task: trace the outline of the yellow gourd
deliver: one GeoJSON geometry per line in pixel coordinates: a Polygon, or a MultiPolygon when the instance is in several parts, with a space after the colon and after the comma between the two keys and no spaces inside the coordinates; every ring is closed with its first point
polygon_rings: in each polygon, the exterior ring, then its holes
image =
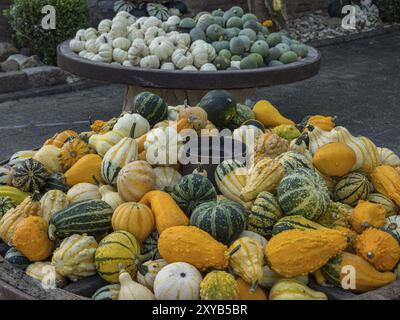
{"type": "Polygon", "coordinates": [[[158,242],[158,249],[161,256],[170,263],[177,262],[186,262],[194,266],[201,271],[204,271],[210,268],[219,269],[224,269],[228,267],[229,261],[229,257],[228,248],[223,244],[217,241],[205,231],[193,226],[174,226],[163,231],[160,236],[158,242]]]}
{"type": "Polygon", "coordinates": [[[386,210],[383,205],[369,202],[369,201],[360,200],[357,205],[353,210],[351,216],[351,223],[352,227],[356,232],[360,233],[364,230],[370,227],[374,227],[376,228],[383,227],[386,223],[386,210]]]}
{"type": "Polygon", "coordinates": [[[268,300],[268,299],[265,293],[262,289],[258,287],[254,292],[251,289],[250,285],[247,284],[243,279],[239,278],[237,278],[236,282],[237,282],[239,293],[238,299],[241,300],[268,300]]]}
{"type": "Polygon", "coordinates": [[[65,173],[65,177],[67,185],[71,187],[79,183],[85,182],[87,183],[96,184],[103,181],[101,177],[101,165],[102,159],[99,155],[95,154],[87,154],[80,159],[65,173]]]}
{"type": "Polygon", "coordinates": [[[121,270],[119,277],[119,281],[121,286],[119,291],[118,300],[155,300],[154,294],[146,287],[132,280],[130,274],[124,270],[121,270]]]}
{"type": "Polygon", "coordinates": [[[311,116],[308,120],[307,125],[311,125],[319,128],[325,131],[331,131],[335,126],[334,118],[330,116],[326,116],[316,115],[315,116],[311,116]]]}
{"type": "Polygon", "coordinates": [[[255,115],[256,120],[260,121],[264,126],[269,127],[273,127],[285,124],[288,125],[296,125],[293,121],[284,117],[280,113],[268,100],[262,100],[257,102],[253,108],[253,111],[255,115]]]}
{"type": "Polygon", "coordinates": [[[361,256],[366,260],[370,262],[377,270],[382,271],[388,271],[392,270],[396,266],[399,261],[400,257],[400,247],[397,241],[393,236],[386,232],[376,229],[371,228],[365,231],[359,236],[357,237],[356,244],[357,254],[361,256]]]}
{"type": "Polygon", "coordinates": [[[328,300],[327,296],[322,292],[320,292],[313,290],[301,282],[294,279],[281,279],[273,286],[269,294],[269,300],[328,300]]]}
{"type": "Polygon", "coordinates": [[[59,160],[59,156],[61,152],[61,149],[52,145],[46,145],[41,148],[32,158],[38,161],[51,173],[63,172],[62,167],[62,166],[59,160]]]}
{"type": "Polygon", "coordinates": [[[349,173],[356,162],[356,155],[354,151],[344,143],[331,143],[323,146],[317,150],[313,157],[313,163],[316,168],[324,175],[331,177],[336,176],[341,177],[349,173]]]}
{"type": "Polygon", "coordinates": [[[391,199],[400,207],[400,172],[393,167],[387,165],[383,165],[375,168],[375,170],[371,174],[372,181],[373,185],[377,191],[385,195],[391,199]]]}
{"type": "Polygon", "coordinates": [[[336,230],[323,229],[321,230],[289,230],[281,233],[271,238],[266,247],[265,253],[271,267],[274,271],[283,276],[289,278],[307,274],[317,270],[327,262],[331,258],[344,250],[347,246],[347,238],[344,233],[336,230]]]}
{"type": "Polygon", "coordinates": [[[158,190],[154,190],[147,193],[141,198],[140,203],[146,205],[152,209],[155,218],[155,222],[158,233],[161,234],[165,230],[171,227],[176,226],[185,226],[189,225],[189,219],[175,201],[168,193],[158,190]]]}
{"type": "Polygon", "coordinates": [[[31,216],[24,219],[17,224],[15,232],[12,239],[12,243],[15,248],[31,261],[41,261],[46,259],[51,255],[53,246],[52,243],[48,237],[48,224],[42,217],[38,216],[31,216]]]}

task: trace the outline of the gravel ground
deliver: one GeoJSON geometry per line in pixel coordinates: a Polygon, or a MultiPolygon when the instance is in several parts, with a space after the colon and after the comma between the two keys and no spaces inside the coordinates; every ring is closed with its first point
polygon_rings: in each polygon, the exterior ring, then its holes
{"type": "MultiPolygon", "coordinates": [[[[338,46],[332,46],[321,48],[323,58],[320,73],[314,78],[298,83],[259,90],[256,98],[267,98],[280,108],[282,113],[297,121],[310,114],[338,115],[338,124],[348,127],[354,135],[364,135],[369,137],[379,146],[386,146],[400,154],[400,31],[379,37],[355,41],[338,46]]],[[[54,95],[14,100],[0,103],[0,131],[2,138],[0,142],[0,159],[6,159],[14,152],[39,146],[47,138],[62,130],[69,128],[79,131],[88,130],[88,117],[106,119],[118,115],[122,107],[123,87],[118,85],[106,85],[100,87],[54,95]]]]}

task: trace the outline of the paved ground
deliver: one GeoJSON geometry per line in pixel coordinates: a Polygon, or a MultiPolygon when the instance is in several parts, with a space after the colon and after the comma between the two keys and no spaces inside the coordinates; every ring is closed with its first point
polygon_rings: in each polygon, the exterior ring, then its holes
{"type": "MultiPolygon", "coordinates": [[[[307,114],[329,114],[338,116],[338,123],[347,127],[355,134],[369,136],[378,145],[384,145],[400,153],[400,31],[393,34],[353,42],[337,46],[321,48],[323,59],[319,75],[304,82],[260,90],[257,96],[269,99],[279,107],[282,112],[298,122],[307,114]]],[[[79,131],[85,131],[88,127],[88,117],[107,119],[119,114],[122,106],[123,86],[109,85],[85,90],[49,96],[23,99],[0,103],[0,131],[2,139],[0,139],[0,160],[9,157],[13,152],[38,146],[48,137],[59,131],[69,128],[79,131]]]]}

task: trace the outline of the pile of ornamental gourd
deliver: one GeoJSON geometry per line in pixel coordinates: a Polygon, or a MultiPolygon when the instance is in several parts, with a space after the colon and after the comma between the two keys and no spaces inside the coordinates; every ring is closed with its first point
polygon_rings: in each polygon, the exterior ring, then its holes
{"type": "Polygon", "coordinates": [[[93,299],[201,299],[205,300],[232,299],[327,299],[325,293],[311,289],[308,285],[311,280],[321,285],[334,285],[340,287],[343,279],[351,286],[345,288],[356,293],[371,291],[394,282],[398,273],[400,226],[400,159],[393,151],[376,145],[366,137],[356,137],[329,116],[312,115],[297,124],[284,116],[268,101],[260,100],[251,108],[236,102],[229,92],[217,90],[206,94],[197,106],[169,106],[157,95],[145,91],[135,97],[130,111],[108,121],[97,120],[92,123],[88,132],[62,131],[48,139],[37,151],[18,151],[0,170],[0,237],[9,247],[4,259],[40,282],[51,270],[57,287],[67,289],[69,284],[97,274],[108,285],[93,289],[93,299]],[[172,162],[174,154],[168,154],[166,163],[156,165],[153,150],[176,154],[182,148],[166,148],[169,140],[182,146],[184,129],[196,130],[199,135],[217,136],[222,128],[233,128],[233,138],[246,142],[248,137],[255,137],[252,147],[253,162],[250,167],[234,159],[223,160],[214,172],[215,186],[210,180],[207,172],[200,165],[192,174],[182,175],[178,164],[172,162]]]}
{"type": "Polygon", "coordinates": [[[260,23],[254,14],[246,13],[239,7],[234,7],[227,11],[217,10],[211,13],[202,12],[194,18],[159,15],[157,9],[154,16],[137,18],[126,11],[119,11],[112,20],[107,19],[100,22],[97,29],[92,27],[87,29],[78,30],[74,39],[70,40],[70,48],[81,57],[97,62],[121,65],[128,67],[137,67],[154,69],[196,71],[206,71],[252,69],[264,67],[275,67],[295,62],[308,55],[308,47],[295,40],[289,38],[287,32],[270,32],[267,27],[260,23]],[[161,21],[163,16],[167,21],[161,21]]]}

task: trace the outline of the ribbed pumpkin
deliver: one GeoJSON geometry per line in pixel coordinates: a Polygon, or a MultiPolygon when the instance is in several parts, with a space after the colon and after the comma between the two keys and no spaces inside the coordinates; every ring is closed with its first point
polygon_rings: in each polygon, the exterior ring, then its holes
{"type": "Polygon", "coordinates": [[[239,290],[238,285],[234,277],[230,274],[224,271],[212,271],[206,275],[203,280],[200,284],[200,292],[201,300],[237,300],[239,296],[239,290]]]}
{"type": "Polygon", "coordinates": [[[102,178],[109,184],[114,186],[117,182],[117,178],[118,174],[123,167],[129,163],[137,160],[138,151],[138,147],[136,142],[133,137],[135,130],[136,124],[134,124],[131,130],[130,136],[123,138],[115,145],[108,150],[104,156],[102,162],[101,168],[101,172],[102,178]]]}
{"type": "Polygon", "coordinates": [[[69,278],[73,281],[96,274],[96,269],[94,261],[95,252],[98,244],[92,236],[75,234],[63,240],[59,247],[53,252],[52,263],[58,273],[69,278]]]}
{"type": "Polygon", "coordinates": [[[164,267],[159,271],[154,281],[154,293],[157,300],[199,300],[200,296],[200,284],[202,280],[202,277],[199,271],[193,266],[184,262],[175,262],[164,267]]]}
{"type": "Polygon", "coordinates": [[[370,228],[372,229],[365,230],[357,239],[355,244],[358,255],[362,256],[366,260],[372,264],[378,271],[390,271],[396,266],[400,259],[400,246],[395,238],[387,232],[370,228]]]}
{"type": "Polygon", "coordinates": [[[39,281],[43,284],[43,282],[47,277],[46,284],[53,285],[53,280],[56,287],[61,288],[66,285],[66,278],[57,273],[54,266],[52,266],[50,262],[36,262],[29,265],[25,271],[27,275],[39,281]]]}
{"type": "Polygon", "coordinates": [[[247,224],[247,229],[251,231],[255,232],[265,237],[271,236],[273,227],[279,219],[283,216],[282,211],[277,200],[274,195],[268,192],[261,192],[257,197],[252,206],[248,217],[247,224]]]}
{"type": "Polygon", "coordinates": [[[151,234],[155,227],[155,221],[153,213],[148,206],[141,203],[130,202],[119,205],[115,210],[112,217],[112,225],[114,231],[124,230],[130,233],[141,243],[151,234]]]}
{"type": "Polygon", "coordinates": [[[63,192],[59,190],[50,190],[41,198],[40,203],[41,210],[40,215],[45,219],[48,224],[51,218],[55,213],[64,209],[69,205],[69,202],[66,194],[63,192]]]}
{"type": "Polygon", "coordinates": [[[241,190],[245,187],[247,180],[247,173],[243,164],[238,161],[232,159],[228,159],[219,164],[215,172],[215,180],[219,190],[222,194],[232,201],[241,202],[240,196],[241,190]]]}
{"type": "Polygon", "coordinates": [[[39,200],[40,194],[36,193],[32,197],[28,197],[21,203],[15,208],[8,210],[4,216],[0,220],[0,238],[6,243],[11,241],[16,229],[16,227],[20,221],[30,216],[35,216],[39,215],[40,211],[40,204],[39,200]]]}
{"type": "Polygon", "coordinates": [[[13,201],[11,197],[0,197],[0,219],[7,211],[16,207],[16,203],[13,201]]]}
{"type": "Polygon", "coordinates": [[[52,173],[63,172],[63,169],[61,164],[59,160],[60,152],[61,154],[61,149],[57,147],[50,145],[46,146],[43,146],[33,157],[33,159],[38,161],[46,168],[49,173],[52,173]]]}
{"type": "Polygon", "coordinates": [[[207,201],[216,200],[217,196],[215,189],[211,182],[208,178],[203,176],[199,174],[190,174],[182,177],[178,182],[171,193],[172,196],[177,203],[188,216],[190,216],[195,207],[202,203],[207,201]]]}
{"type": "Polygon", "coordinates": [[[135,262],[136,258],[140,253],[140,246],[139,244],[133,235],[125,231],[116,231],[103,238],[99,244],[95,254],[95,263],[98,274],[105,280],[112,283],[118,283],[119,279],[120,267],[121,263],[126,271],[133,276],[135,276],[137,270],[135,262]]]}
{"type": "Polygon", "coordinates": [[[316,222],[310,220],[300,215],[294,215],[292,216],[286,216],[280,219],[274,226],[272,230],[272,235],[274,236],[282,232],[295,229],[296,230],[315,230],[328,229],[316,222]]]}
{"type": "Polygon", "coordinates": [[[350,205],[354,207],[359,200],[365,200],[370,192],[371,188],[371,184],[368,180],[365,175],[356,172],[352,172],[340,179],[335,188],[334,194],[335,200],[350,205]]]}
{"type": "Polygon", "coordinates": [[[155,175],[150,164],[145,161],[139,161],[135,161],[128,164],[122,168],[118,175],[117,181],[118,191],[122,198],[126,201],[137,202],[142,197],[149,191],[154,189],[155,179],[155,175]]]}
{"type": "Polygon", "coordinates": [[[44,145],[53,145],[59,148],[60,148],[67,142],[79,137],[79,135],[74,131],[70,130],[66,130],[62,132],[57,134],[52,138],[47,140],[44,145]]]}
{"type": "Polygon", "coordinates": [[[95,300],[118,300],[118,297],[120,289],[120,284],[111,284],[103,287],[99,289],[93,294],[92,299],[95,300]]]}
{"type": "Polygon", "coordinates": [[[239,204],[230,200],[219,200],[215,201],[211,201],[205,202],[197,206],[193,212],[190,219],[190,224],[199,228],[207,232],[211,235],[218,241],[228,245],[238,237],[240,233],[244,230],[246,226],[247,216],[242,205],[239,204]]]}
{"type": "Polygon", "coordinates": [[[21,220],[16,226],[15,231],[12,237],[12,242],[13,246],[31,261],[40,261],[44,260],[50,256],[52,252],[53,247],[52,243],[48,237],[48,224],[42,217],[38,216],[30,216],[21,220]]]}
{"type": "Polygon", "coordinates": [[[100,156],[96,154],[87,154],[81,158],[67,171],[66,171],[64,175],[66,180],[67,185],[70,187],[83,182],[95,184],[98,182],[102,182],[101,173],[100,175],[101,168],[101,164],[102,160],[100,156]]]}
{"type": "Polygon", "coordinates": [[[373,203],[381,204],[385,207],[386,213],[387,218],[388,216],[397,215],[399,211],[399,208],[391,199],[384,195],[380,193],[370,193],[367,198],[366,200],[373,203]]]}
{"type": "Polygon", "coordinates": [[[302,215],[311,220],[317,220],[326,210],[330,200],[329,196],[329,192],[325,182],[317,173],[309,169],[303,168],[299,168],[286,175],[282,180],[277,189],[277,196],[279,204],[283,212],[287,215],[302,215]]]}
{"type": "Polygon", "coordinates": [[[168,192],[172,190],[177,183],[182,177],[182,176],[178,171],[171,167],[162,166],[160,167],[155,167],[153,170],[155,174],[156,177],[155,182],[155,189],[168,192]]]}
{"type": "Polygon", "coordinates": [[[44,187],[44,192],[47,192],[51,190],[59,190],[65,193],[67,192],[69,188],[67,184],[66,185],[66,180],[64,174],[60,173],[55,173],[50,175],[46,182],[46,184],[44,187]]]}
{"type": "Polygon", "coordinates": [[[68,190],[67,195],[67,196],[69,203],[75,203],[81,201],[92,200],[101,199],[101,195],[99,191],[99,187],[97,185],[89,183],[83,182],[75,185],[68,190]]]}
{"type": "Polygon", "coordinates": [[[354,209],[351,214],[351,223],[352,227],[356,232],[360,233],[364,230],[370,227],[378,228],[384,226],[386,222],[385,218],[386,216],[386,211],[383,205],[377,204],[362,200],[360,200],[357,205],[354,209]]]}
{"type": "Polygon", "coordinates": [[[61,163],[64,171],[66,171],[72,167],[77,161],[85,155],[91,153],[91,151],[87,143],[80,139],[74,139],[67,142],[62,146],[61,151],[59,157],[61,163]]]}
{"type": "Polygon", "coordinates": [[[142,92],[135,97],[133,103],[132,107],[132,111],[141,115],[148,120],[151,126],[163,120],[167,119],[168,113],[168,108],[167,104],[163,100],[163,99],[156,95],[152,93],[148,92],[142,92]]]}
{"type": "Polygon", "coordinates": [[[46,183],[47,178],[49,177],[49,173],[43,165],[38,161],[31,158],[22,161],[13,167],[12,182],[13,186],[23,191],[29,192],[34,191],[39,191],[46,183]]]}
{"type": "Polygon", "coordinates": [[[158,259],[156,260],[150,260],[143,263],[138,263],[138,270],[136,278],[139,283],[147,287],[148,289],[153,290],[154,282],[157,275],[160,270],[168,264],[164,259],[158,259]]]}

